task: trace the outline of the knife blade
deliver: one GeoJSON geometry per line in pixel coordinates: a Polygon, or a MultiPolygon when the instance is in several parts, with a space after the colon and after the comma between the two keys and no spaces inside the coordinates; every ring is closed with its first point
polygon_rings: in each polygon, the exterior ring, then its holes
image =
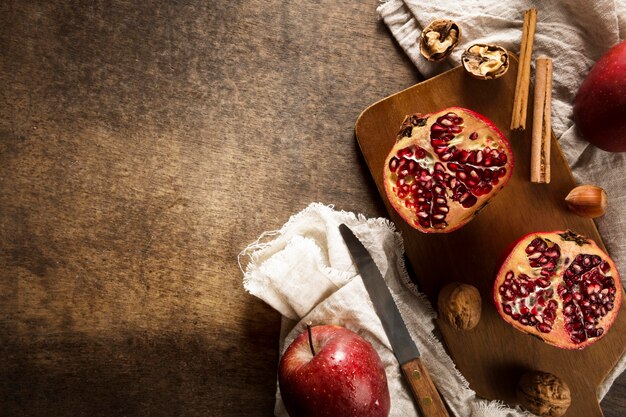
{"type": "Polygon", "coordinates": [[[379,270],[368,251],[362,243],[345,224],[340,224],[339,230],[354,261],[386,334],[390,342],[393,351],[400,364],[403,374],[410,386],[412,393],[421,412],[426,417],[449,417],[446,407],[420,358],[420,353],[409,333],[405,323],[379,270]]]}

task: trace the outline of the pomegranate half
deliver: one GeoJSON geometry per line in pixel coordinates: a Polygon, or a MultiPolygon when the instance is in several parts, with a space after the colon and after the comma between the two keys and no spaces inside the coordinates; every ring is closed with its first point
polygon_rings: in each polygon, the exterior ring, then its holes
{"type": "Polygon", "coordinates": [[[513,156],[509,143],[494,123],[481,115],[465,108],[453,107],[430,114],[416,114],[405,117],[395,144],[386,158],[383,175],[384,186],[389,202],[404,220],[413,227],[425,233],[443,233],[455,230],[469,222],[508,181],[513,171],[513,156]]]}
{"type": "Polygon", "coordinates": [[[503,319],[517,329],[536,336],[549,344],[566,349],[581,349],[597,341],[607,333],[617,315],[620,306],[622,294],[620,278],[614,261],[591,240],[570,231],[534,232],[523,237],[513,244],[505,256],[495,279],[493,294],[496,309],[503,319]]]}

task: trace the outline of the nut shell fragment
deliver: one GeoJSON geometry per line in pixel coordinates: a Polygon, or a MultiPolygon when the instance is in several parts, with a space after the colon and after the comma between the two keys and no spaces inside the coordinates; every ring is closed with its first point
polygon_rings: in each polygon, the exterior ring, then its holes
{"type": "Polygon", "coordinates": [[[450,325],[459,330],[469,330],[475,327],[479,322],[481,314],[481,297],[479,291],[471,285],[454,282],[445,286],[440,292],[438,298],[438,305],[440,317],[446,320],[450,325]]]}
{"type": "Polygon", "coordinates": [[[607,205],[607,194],[602,188],[592,185],[582,185],[572,189],[565,199],[567,205],[570,210],[581,217],[594,218],[604,215],[607,205]]]}
{"type": "Polygon", "coordinates": [[[570,390],[566,383],[556,376],[546,372],[534,371],[525,373],[518,383],[516,392],[518,400],[522,406],[531,412],[540,416],[555,417],[559,417],[565,414],[571,403],[571,395],[570,390]]]}
{"type": "Polygon", "coordinates": [[[508,52],[503,48],[497,45],[479,44],[474,44],[467,49],[462,55],[462,62],[465,69],[469,74],[476,78],[483,80],[495,79],[500,77],[507,72],[509,65],[509,61],[508,52]]]}
{"type": "Polygon", "coordinates": [[[419,39],[420,49],[421,54],[429,61],[440,61],[448,56],[461,40],[461,31],[459,26],[451,20],[438,19],[431,22],[422,32],[419,39]]]}

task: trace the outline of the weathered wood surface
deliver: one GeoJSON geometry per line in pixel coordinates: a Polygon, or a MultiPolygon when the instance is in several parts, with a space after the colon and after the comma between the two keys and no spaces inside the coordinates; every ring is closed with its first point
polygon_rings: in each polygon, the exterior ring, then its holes
{"type": "MultiPolygon", "coordinates": [[[[272,413],[277,360],[278,314],[243,291],[236,255],[263,231],[276,228],[313,200],[375,216],[386,212],[353,138],[355,118],[368,104],[419,81],[419,76],[375,14],[376,2],[182,1],[94,1],[48,2],[10,0],[0,3],[0,393],[0,416],[116,416],[157,415],[266,416],[272,413]]],[[[620,378],[603,404],[606,416],[626,415],[626,378],[620,378]]]]}

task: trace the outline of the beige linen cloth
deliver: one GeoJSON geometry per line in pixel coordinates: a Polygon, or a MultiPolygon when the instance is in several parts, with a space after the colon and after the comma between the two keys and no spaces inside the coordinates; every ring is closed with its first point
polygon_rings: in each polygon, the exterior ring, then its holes
{"type": "MultiPolygon", "coordinates": [[[[386,369],[392,402],[391,416],[418,416],[409,391],[402,382],[400,369],[365,289],[337,228],[341,222],[350,226],[372,254],[384,277],[431,374],[446,401],[456,416],[487,417],[518,417],[531,415],[518,409],[511,409],[496,401],[487,401],[477,397],[433,333],[435,313],[429,303],[408,278],[403,261],[403,245],[401,237],[387,219],[368,219],[361,215],[339,211],[319,203],[314,203],[289,219],[280,230],[267,232],[239,255],[245,289],[279,311],[283,318],[279,344],[281,353],[304,328],[305,322],[341,324],[355,331],[371,342],[378,352],[386,369]]],[[[609,46],[617,43],[626,36],[626,4],[609,1],[590,2],[579,0],[543,2],[507,1],[462,1],[440,0],[436,2],[409,0],[390,0],[378,4],[378,12],[392,34],[424,76],[429,77],[457,65],[462,51],[472,42],[496,43],[518,53],[524,9],[535,6],[539,11],[534,56],[547,55],[554,58],[553,127],[577,180],[602,186],[609,194],[609,209],[598,225],[609,251],[622,271],[626,270],[626,240],[623,235],[626,218],[626,186],[624,182],[626,154],[610,154],[591,146],[581,138],[572,121],[572,104],[578,87],[587,71],[609,46]],[[415,41],[422,28],[435,18],[452,18],[462,27],[463,40],[445,64],[432,64],[421,58],[415,41]]],[[[602,398],[614,380],[626,367],[626,359],[622,359],[600,388],[598,396],[602,398]]],[[[275,416],[287,416],[277,389],[275,416]]]]}

